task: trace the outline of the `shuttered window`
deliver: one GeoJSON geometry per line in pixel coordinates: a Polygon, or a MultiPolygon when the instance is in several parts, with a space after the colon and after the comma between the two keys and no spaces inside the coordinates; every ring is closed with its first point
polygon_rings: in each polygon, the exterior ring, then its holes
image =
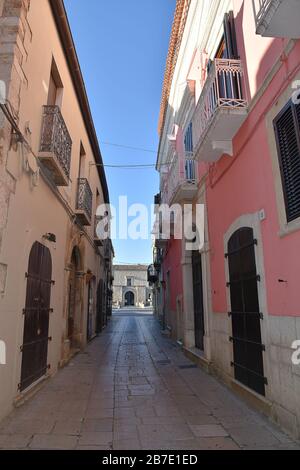
{"type": "Polygon", "coordinates": [[[300,217],[300,105],[295,105],[291,100],[274,120],[274,127],[276,136],[279,159],[286,210],[287,221],[290,222],[300,217]]]}
{"type": "Polygon", "coordinates": [[[231,59],[239,59],[237,43],[236,34],[234,15],[233,11],[229,11],[231,12],[225,14],[224,21],[224,31],[225,49],[224,53],[226,58],[231,59]]]}

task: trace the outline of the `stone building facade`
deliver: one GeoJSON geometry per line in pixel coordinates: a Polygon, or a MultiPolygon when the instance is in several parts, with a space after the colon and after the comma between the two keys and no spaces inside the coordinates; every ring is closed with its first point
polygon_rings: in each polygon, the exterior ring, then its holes
{"type": "Polygon", "coordinates": [[[118,307],[146,307],[152,305],[152,290],[149,285],[148,280],[148,266],[144,265],[113,265],[113,275],[114,279],[113,284],[113,306],[118,307]]]}
{"type": "Polygon", "coordinates": [[[101,203],[109,203],[109,194],[100,151],[85,89],[63,2],[59,0],[0,0],[0,76],[1,90],[6,89],[5,97],[1,98],[0,121],[0,341],[5,347],[5,364],[0,365],[0,418],[10,412],[14,404],[23,400],[38,387],[40,383],[52,375],[105,326],[111,307],[112,258],[113,250],[110,240],[103,242],[97,238],[95,231],[97,206],[101,203]]]}

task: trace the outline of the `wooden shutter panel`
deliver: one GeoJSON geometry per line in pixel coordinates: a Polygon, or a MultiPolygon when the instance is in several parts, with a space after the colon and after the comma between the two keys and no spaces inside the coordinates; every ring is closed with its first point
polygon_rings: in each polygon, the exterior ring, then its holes
{"type": "Polygon", "coordinates": [[[285,200],[287,220],[289,222],[299,217],[300,217],[300,142],[299,138],[300,124],[300,105],[295,106],[291,100],[275,120],[274,124],[277,142],[283,189],[285,200]]]}
{"type": "Polygon", "coordinates": [[[225,14],[224,21],[224,32],[228,59],[239,59],[237,44],[236,35],[234,16],[233,12],[231,10],[230,12],[225,14]]]}

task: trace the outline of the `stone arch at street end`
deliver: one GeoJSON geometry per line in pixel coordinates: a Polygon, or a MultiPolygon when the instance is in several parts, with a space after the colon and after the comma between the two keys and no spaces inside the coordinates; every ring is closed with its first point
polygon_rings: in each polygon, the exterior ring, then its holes
{"type": "Polygon", "coordinates": [[[136,303],[136,295],[134,291],[132,290],[126,290],[124,294],[124,300],[123,298],[124,306],[127,307],[134,307],[136,303]]]}

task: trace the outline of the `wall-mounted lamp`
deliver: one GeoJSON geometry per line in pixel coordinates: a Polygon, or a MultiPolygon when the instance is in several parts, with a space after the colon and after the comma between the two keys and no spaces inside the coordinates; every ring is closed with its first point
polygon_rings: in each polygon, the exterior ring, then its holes
{"type": "Polygon", "coordinates": [[[43,238],[49,241],[49,242],[56,243],[56,235],[52,233],[48,233],[44,235],[43,234],[43,238]]]}

